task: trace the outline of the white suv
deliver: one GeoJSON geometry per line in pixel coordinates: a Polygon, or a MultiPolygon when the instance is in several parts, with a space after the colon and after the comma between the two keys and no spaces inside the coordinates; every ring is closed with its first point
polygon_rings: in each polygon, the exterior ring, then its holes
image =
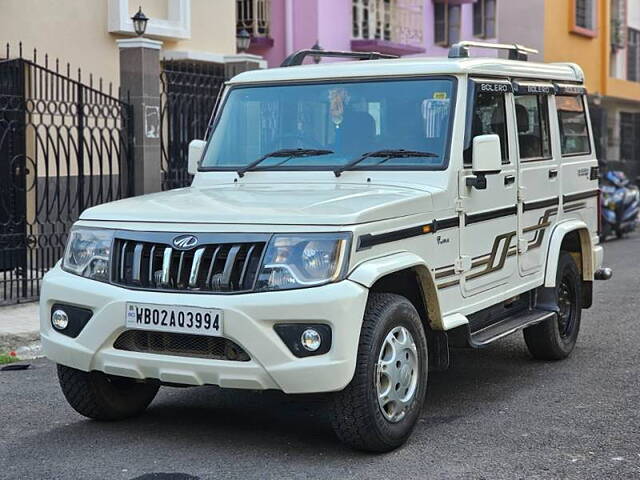
{"type": "Polygon", "coordinates": [[[568,357],[577,341],[582,309],[592,305],[592,280],[612,275],[602,267],[602,249],[598,244],[598,168],[581,70],[577,65],[527,63],[525,47],[497,45],[516,59],[468,58],[469,42],[453,46],[449,59],[380,59],[381,55],[325,51],[324,56],[368,57],[372,60],[295,66],[314,51],[299,52],[286,61],[287,67],[242,73],[227,83],[209,129],[208,142],[192,141],[189,164],[195,176],[191,187],[117,201],[86,210],[71,231],[64,258],[46,275],[41,294],[41,336],[46,355],[58,365],[59,382],[70,405],[86,417],[114,421],[141,413],[163,385],[217,385],[224,388],[275,389],[288,393],[329,392],[333,424],[339,439],[357,448],[378,452],[393,449],[407,440],[420,414],[430,370],[447,368],[450,346],[480,347],[521,329],[532,357],[551,361],[568,357]]]}

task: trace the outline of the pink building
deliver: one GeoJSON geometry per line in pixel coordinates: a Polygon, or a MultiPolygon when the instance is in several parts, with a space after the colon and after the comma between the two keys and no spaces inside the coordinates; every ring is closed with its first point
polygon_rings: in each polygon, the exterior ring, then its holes
{"type": "Polygon", "coordinates": [[[317,44],[326,50],[374,51],[399,55],[443,56],[447,54],[449,45],[461,40],[494,40],[496,36],[497,14],[497,2],[506,0],[238,0],[238,30],[245,29],[253,36],[249,52],[263,56],[271,67],[278,66],[287,55],[297,50],[309,48],[317,44]]]}

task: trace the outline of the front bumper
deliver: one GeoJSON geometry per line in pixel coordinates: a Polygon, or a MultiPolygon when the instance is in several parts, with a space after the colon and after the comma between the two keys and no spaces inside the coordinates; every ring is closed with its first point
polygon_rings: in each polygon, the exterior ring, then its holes
{"type": "Polygon", "coordinates": [[[131,290],[87,279],[65,272],[58,265],[46,274],[41,290],[40,311],[42,344],[45,355],[54,362],[85,371],[95,370],[110,374],[140,379],[153,378],[164,382],[191,385],[212,384],[227,388],[278,389],[288,393],[313,393],[342,390],[350,381],[354,373],[361,325],[367,298],[368,289],[348,280],[319,287],[297,290],[231,295],[186,294],[131,290]],[[125,302],[192,306],[224,309],[224,336],[241,346],[252,358],[245,362],[174,356],[113,349],[114,340],[125,330],[125,302]],[[330,351],[324,355],[302,358],[295,357],[273,329],[275,323],[325,323],[332,328],[333,339],[330,351]],[[51,306],[58,302],[91,309],[94,314],[77,338],[70,338],[54,330],[50,322],[51,306]]]}

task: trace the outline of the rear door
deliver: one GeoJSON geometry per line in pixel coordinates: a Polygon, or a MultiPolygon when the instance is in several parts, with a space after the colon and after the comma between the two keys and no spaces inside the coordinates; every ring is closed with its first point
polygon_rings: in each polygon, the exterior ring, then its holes
{"type": "Polygon", "coordinates": [[[457,266],[459,271],[464,271],[462,282],[462,292],[465,297],[470,297],[486,291],[496,289],[509,282],[516,273],[515,243],[517,230],[517,214],[516,210],[517,196],[516,157],[514,139],[508,133],[508,125],[513,124],[512,85],[508,80],[471,79],[469,86],[469,98],[468,117],[465,137],[464,168],[460,174],[460,199],[464,217],[461,233],[461,256],[457,266]],[[471,167],[473,137],[484,134],[497,134],[501,141],[502,171],[486,176],[487,188],[482,190],[465,186],[464,178],[473,174],[471,167]]]}
{"type": "Polygon", "coordinates": [[[581,86],[557,84],[556,107],[560,136],[562,196],[562,219],[575,218],[585,222],[593,234],[597,231],[598,221],[598,164],[589,129],[588,110],[585,88],[581,86]]]}
{"type": "Polygon", "coordinates": [[[547,242],[552,226],[558,220],[558,214],[560,187],[560,153],[552,136],[552,132],[557,132],[557,118],[550,113],[556,111],[553,107],[555,87],[550,83],[514,81],[514,114],[516,119],[518,160],[520,182],[519,229],[518,241],[519,259],[518,264],[521,277],[542,272],[546,256],[547,242]]]}

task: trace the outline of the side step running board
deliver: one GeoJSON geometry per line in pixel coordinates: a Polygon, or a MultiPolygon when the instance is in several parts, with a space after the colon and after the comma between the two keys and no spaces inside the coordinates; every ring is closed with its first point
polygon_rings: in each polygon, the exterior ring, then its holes
{"type": "Polygon", "coordinates": [[[557,313],[544,310],[535,309],[527,310],[520,314],[503,320],[471,333],[469,338],[471,346],[476,347],[481,347],[517,331],[555,317],[557,313]]]}

